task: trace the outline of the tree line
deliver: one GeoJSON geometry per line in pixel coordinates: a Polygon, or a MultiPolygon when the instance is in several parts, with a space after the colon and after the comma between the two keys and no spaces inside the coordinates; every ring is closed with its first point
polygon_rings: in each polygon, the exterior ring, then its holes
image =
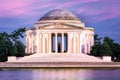
{"type": "MultiPolygon", "coordinates": [[[[25,46],[23,42],[22,43],[21,38],[24,38],[25,36],[25,28],[20,28],[16,30],[14,30],[14,31],[10,33],[4,32],[0,33],[0,61],[7,61],[7,57],[10,56],[22,57],[25,56],[25,46]]],[[[90,53],[90,55],[92,55],[98,57],[107,56],[111,56],[113,61],[120,61],[120,44],[115,42],[114,41],[114,40],[108,37],[104,37],[104,38],[97,36],[99,35],[94,35],[94,47],[93,45],[90,53]]]]}
{"type": "Polygon", "coordinates": [[[24,36],[25,28],[20,28],[16,30],[14,30],[14,31],[10,33],[4,32],[0,33],[0,61],[7,61],[7,57],[10,56],[14,56],[21,57],[25,56],[25,46],[23,42],[21,42],[21,38],[24,38],[25,34],[24,36]]]}
{"type": "Polygon", "coordinates": [[[93,45],[90,53],[90,55],[91,55],[99,57],[106,56],[111,56],[113,62],[114,61],[120,61],[120,44],[115,42],[114,41],[114,40],[109,37],[104,37],[104,38],[97,36],[99,35],[94,35],[94,47],[93,45]]]}

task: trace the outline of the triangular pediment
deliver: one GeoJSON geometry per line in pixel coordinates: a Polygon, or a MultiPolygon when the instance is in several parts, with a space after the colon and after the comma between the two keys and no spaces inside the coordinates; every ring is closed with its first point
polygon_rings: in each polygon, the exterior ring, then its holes
{"type": "Polygon", "coordinates": [[[63,24],[50,24],[52,25],[48,25],[40,27],[42,29],[82,29],[84,28],[73,25],[63,24]]]}

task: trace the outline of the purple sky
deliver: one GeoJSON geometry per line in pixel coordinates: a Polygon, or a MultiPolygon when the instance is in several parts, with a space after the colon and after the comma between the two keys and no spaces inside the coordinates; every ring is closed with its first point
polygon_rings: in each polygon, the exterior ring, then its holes
{"type": "Polygon", "coordinates": [[[65,9],[75,14],[80,20],[86,24],[86,26],[95,28],[95,33],[96,33],[101,36],[108,36],[114,39],[115,41],[120,43],[120,0],[0,0],[0,32],[6,31],[9,32],[15,30],[16,28],[23,27],[33,27],[33,24],[41,17],[47,12],[54,9],[65,9]]]}

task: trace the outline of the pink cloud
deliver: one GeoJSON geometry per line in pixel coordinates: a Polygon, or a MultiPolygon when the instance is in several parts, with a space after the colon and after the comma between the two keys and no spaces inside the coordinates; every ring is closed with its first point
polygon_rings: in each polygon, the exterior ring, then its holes
{"type": "Polygon", "coordinates": [[[74,5],[78,5],[79,3],[79,5],[84,3],[88,3],[97,2],[100,0],[71,0],[73,1],[64,2],[59,6],[56,8],[63,8],[72,7],[74,5]]]}
{"type": "Polygon", "coordinates": [[[108,5],[110,6],[106,6],[103,10],[100,10],[104,12],[103,15],[102,15],[100,20],[105,20],[115,18],[120,17],[120,9],[118,5],[108,5]]]}
{"type": "Polygon", "coordinates": [[[0,17],[18,17],[18,16],[22,17],[26,17],[31,16],[39,14],[37,13],[42,14],[35,10],[39,9],[39,12],[41,8],[42,9],[52,7],[56,4],[53,2],[55,0],[51,0],[53,1],[51,2],[48,0],[43,1],[45,0],[41,1],[31,0],[11,0],[13,1],[7,0],[2,0],[0,3],[0,17]]]}
{"type": "Polygon", "coordinates": [[[63,2],[62,5],[61,5],[56,8],[64,8],[65,7],[66,8],[76,4],[78,3],[75,1],[71,1],[69,2],[63,2]]]}
{"type": "Polygon", "coordinates": [[[97,22],[111,19],[115,18],[120,17],[120,9],[118,4],[114,4],[110,3],[105,5],[97,3],[96,2],[96,6],[88,5],[83,7],[79,7],[77,10],[78,15],[80,13],[81,13],[87,16],[91,17],[91,19],[86,18],[88,19],[85,20],[89,20],[97,22]],[[100,5],[102,6],[97,6],[97,4],[100,5]]]}
{"type": "Polygon", "coordinates": [[[82,3],[89,3],[98,2],[100,0],[79,0],[75,2],[82,3]]]}
{"type": "Polygon", "coordinates": [[[101,21],[111,19],[115,18],[120,17],[120,12],[110,12],[112,13],[107,12],[106,13],[102,15],[100,19],[97,21],[101,21]]]}
{"type": "Polygon", "coordinates": [[[104,11],[99,17],[98,15],[99,19],[96,21],[102,21],[111,19],[115,18],[120,17],[120,12],[117,10],[109,10],[111,11],[107,10],[102,10],[104,11]]]}
{"type": "Polygon", "coordinates": [[[36,6],[35,9],[40,9],[47,8],[53,6],[54,6],[55,3],[48,3],[50,4],[45,5],[47,4],[43,4],[40,6],[36,6]]]}
{"type": "Polygon", "coordinates": [[[27,13],[28,7],[35,1],[33,0],[28,0],[30,1],[26,0],[11,0],[13,1],[9,0],[1,0],[0,5],[0,10],[1,8],[0,13],[0,17],[13,17],[24,14],[26,11],[27,13]]]}
{"type": "Polygon", "coordinates": [[[81,14],[79,13],[89,16],[95,16],[91,19],[98,21],[106,20],[109,19],[120,16],[120,12],[119,12],[120,10],[118,4],[116,7],[115,4],[111,5],[113,3],[111,2],[108,3],[111,3],[110,5],[107,4],[106,3],[107,3],[107,1],[104,1],[106,5],[102,5],[101,4],[100,2],[103,2],[101,3],[104,4],[103,0],[102,1],[100,0],[74,0],[65,2],[57,0],[45,0],[41,1],[31,0],[11,0],[13,1],[9,0],[1,0],[0,5],[0,17],[14,17],[18,16],[23,17],[36,15],[40,14],[39,15],[44,13],[45,12],[43,11],[48,12],[44,10],[47,10],[47,8],[49,12],[50,9],[60,8],[65,9],[69,9],[69,8],[74,10],[76,12],[74,13],[81,14]],[[95,1],[95,4],[94,5],[96,5],[96,6],[94,6],[90,3],[94,3],[95,1]],[[101,6],[97,6],[98,5],[97,4],[99,5],[100,3],[101,6]],[[97,7],[100,7],[100,8],[97,9],[97,7]],[[74,6],[75,4],[75,8],[74,6]],[[40,12],[41,11],[43,12],[40,12]]]}

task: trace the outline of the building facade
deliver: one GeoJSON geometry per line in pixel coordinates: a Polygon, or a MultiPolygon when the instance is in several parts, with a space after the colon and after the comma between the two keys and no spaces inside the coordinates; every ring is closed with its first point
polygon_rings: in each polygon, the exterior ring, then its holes
{"type": "Polygon", "coordinates": [[[47,13],[42,17],[34,24],[34,28],[28,29],[26,31],[26,52],[27,54],[38,53],[81,53],[79,54],[86,53],[90,53],[91,48],[94,44],[94,30],[93,28],[85,27],[85,24],[74,15],[70,12],[65,10],[57,9],[55,10],[53,10],[47,13]]]}

